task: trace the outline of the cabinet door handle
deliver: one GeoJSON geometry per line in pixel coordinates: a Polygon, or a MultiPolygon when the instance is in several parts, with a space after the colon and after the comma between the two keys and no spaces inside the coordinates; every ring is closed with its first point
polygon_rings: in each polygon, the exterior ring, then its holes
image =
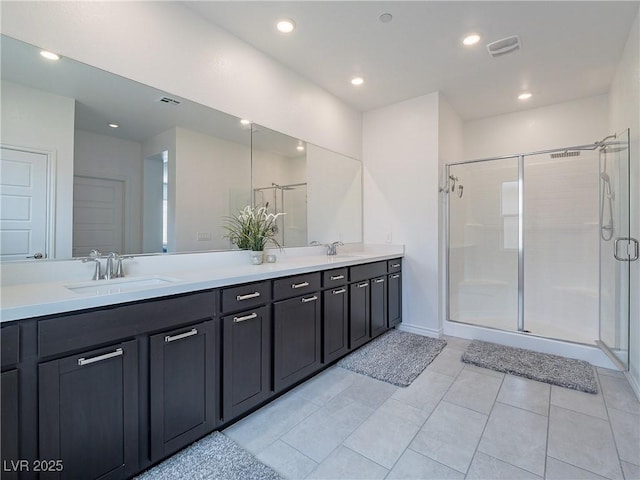
{"type": "Polygon", "coordinates": [[[399,268],[401,266],[398,262],[397,264],[391,264],[391,267],[394,268],[399,268]]]}
{"type": "Polygon", "coordinates": [[[335,275],[337,276],[332,276],[331,275],[330,280],[334,281],[335,280],[340,280],[345,278],[344,275],[335,275]]]}
{"type": "Polygon", "coordinates": [[[248,320],[253,319],[258,317],[258,315],[257,313],[253,313],[248,315],[239,317],[233,317],[233,322],[235,323],[239,323],[248,320]]]}
{"type": "Polygon", "coordinates": [[[346,289],[342,288],[341,289],[335,290],[332,291],[332,294],[336,295],[345,293],[346,291],[346,289]]]}
{"type": "Polygon", "coordinates": [[[309,286],[309,283],[307,282],[301,282],[303,283],[296,284],[292,284],[291,287],[293,289],[301,288],[304,287],[309,286]]]}
{"type": "Polygon", "coordinates": [[[311,302],[317,300],[318,297],[314,295],[314,296],[306,298],[302,298],[301,301],[303,303],[311,302]]]}
{"type": "Polygon", "coordinates": [[[112,352],[94,357],[90,358],[78,358],[78,365],[81,366],[87,365],[123,355],[123,351],[122,348],[119,348],[112,352]]]}
{"type": "Polygon", "coordinates": [[[261,295],[260,292],[256,292],[252,293],[243,295],[237,295],[236,299],[239,301],[246,300],[259,297],[261,295]]]}
{"type": "Polygon", "coordinates": [[[396,279],[400,277],[400,275],[398,274],[394,274],[393,276],[392,274],[390,278],[392,279],[396,279]]]}
{"type": "Polygon", "coordinates": [[[370,286],[368,282],[363,282],[365,283],[357,284],[358,288],[362,288],[370,286]]]}
{"type": "Polygon", "coordinates": [[[384,278],[378,278],[380,279],[376,279],[375,282],[376,283],[383,283],[385,281],[384,278]]]}
{"type": "Polygon", "coordinates": [[[195,335],[199,334],[198,333],[197,329],[193,329],[187,332],[173,336],[165,336],[165,342],[168,343],[195,335]]]}

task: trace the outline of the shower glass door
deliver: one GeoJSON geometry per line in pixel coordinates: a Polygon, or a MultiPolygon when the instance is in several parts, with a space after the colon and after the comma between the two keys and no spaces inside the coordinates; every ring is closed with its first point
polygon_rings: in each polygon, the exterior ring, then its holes
{"type": "Polygon", "coordinates": [[[637,245],[630,237],[630,182],[629,131],[627,130],[600,149],[600,216],[599,221],[600,255],[600,345],[624,367],[628,369],[629,355],[630,263],[637,254],[637,245]]]}
{"type": "Polygon", "coordinates": [[[526,155],[524,161],[524,331],[535,335],[593,345],[598,337],[598,197],[598,152],[594,150],[578,149],[526,155]]]}
{"type": "Polygon", "coordinates": [[[518,156],[500,159],[450,165],[446,174],[449,218],[448,243],[449,320],[507,330],[518,330],[518,223],[519,217],[518,156]]]}

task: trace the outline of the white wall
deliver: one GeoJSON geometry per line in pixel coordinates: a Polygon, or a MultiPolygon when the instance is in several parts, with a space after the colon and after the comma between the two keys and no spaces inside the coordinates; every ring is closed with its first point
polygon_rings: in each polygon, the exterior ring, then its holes
{"type": "Polygon", "coordinates": [[[441,331],[438,319],[438,264],[439,260],[438,243],[438,93],[433,93],[386,107],[366,112],[363,119],[364,217],[364,243],[392,243],[405,244],[403,316],[402,329],[430,335],[438,335],[441,331]]]}
{"type": "MultiPolygon", "coordinates": [[[[640,59],[640,12],[632,28],[614,78],[610,92],[610,132],[619,132],[626,128],[630,128],[631,176],[631,236],[640,240],[640,59]]],[[[631,294],[630,365],[630,376],[639,397],[640,394],[640,260],[631,264],[631,279],[630,290],[631,294]]]]}
{"type": "Polygon", "coordinates": [[[123,181],[125,186],[125,208],[124,253],[141,253],[142,236],[142,145],[137,142],[80,130],[75,131],[75,152],[74,175],[117,180],[123,181]]]}
{"type": "Polygon", "coordinates": [[[3,34],[59,53],[63,55],[240,117],[247,118],[267,127],[353,157],[361,158],[361,114],[306,79],[294,73],[230,34],[198,16],[178,2],[36,2],[2,1],[1,29],[3,34]]]}
{"type": "Polygon", "coordinates": [[[222,218],[250,203],[250,187],[251,152],[247,146],[242,145],[181,128],[176,128],[175,179],[175,225],[176,251],[181,252],[231,248],[230,242],[224,236],[226,232],[222,227],[222,218]],[[206,240],[198,240],[197,233],[207,234],[211,238],[206,240]]]}
{"type": "Polygon", "coordinates": [[[362,236],[362,163],[356,160],[312,145],[307,145],[308,205],[309,218],[313,218],[308,227],[308,237],[310,241],[316,241],[325,244],[336,241],[341,241],[345,243],[354,243],[361,242],[362,236]]]}
{"type": "Polygon", "coordinates": [[[3,81],[1,85],[2,109],[2,136],[0,140],[3,144],[17,147],[32,148],[50,153],[55,163],[55,185],[56,191],[54,252],[49,252],[50,257],[61,258],[70,258],[72,254],[73,179],[74,157],[74,134],[75,100],[51,94],[12,83],[3,81]]]}
{"type": "Polygon", "coordinates": [[[608,95],[601,95],[545,107],[537,108],[465,122],[463,128],[464,160],[470,160],[572,146],[591,144],[609,134],[608,115],[608,95]]]}

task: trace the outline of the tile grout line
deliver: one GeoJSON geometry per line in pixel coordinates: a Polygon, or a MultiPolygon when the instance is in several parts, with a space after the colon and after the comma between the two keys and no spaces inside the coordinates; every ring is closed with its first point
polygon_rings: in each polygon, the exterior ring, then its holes
{"type": "MultiPolygon", "coordinates": [[[[506,376],[504,373],[502,378],[490,411],[488,415],[487,414],[487,419],[478,440],[476,445],[470,462],[464,474],[466,478],[469,473],[469,471],[478,452],[478,449],[483,437],[496,404],[499,393],[504,383],[506,376]]],[[[510,464],[509,462],[504,462],[510,464]]]]}
{"type": "MultiPolygon", "coordinates": [[[[447,388],[432,410],[427,417],[406,447],[390,469],[385,478],[389,477],[388,476],[395,467],[406,451],[410,449],[414,452],[453,470],[458,471],[451,467],[418,452],[410,448],[410,446],[413,442],[424,426],[428,421],[441,403],[451,387],[455,382],[460,374],[464,370],[464,366],[456,375],[451,383],[447,388]]],[[[429,365],[419,374],[421,375],[428,370],[429,365]]],[[[437,372],[431,372],[434,373],[439,373],[437,372]]],[[[448,376],[441,374],[439,375],[448,376]]],[[[463,362],[460,360],[461,364],[463,362]]],[[[418,376],[417,378],[413,380],[417,380],[418,376]]]]}
{"type": "Polygon", "coordinates": [[[549,456],[549,447],[550,427],[551,399],[553,391],[553,385],[550,385],[549,390],[548,398],[547,417],[546,439],[545,448],[545,453],[543,474],[543,478],[547,478],[547,460],[549,456]]]}
{"type": "Polygon", "coordinates": [[[618,466],[622,475],[622,478],[625,478],[624,470],[622,466],[622,461],[615,433],[612,426],[611,417],[609,413],[609,407],[607,403],[603,388],[601,384],[599,374],[596,368],[596,376],[600,390],[602,394],[603,400],[605,407],[605,411],[607,415],[607,422],[611,433],[615,448],[618,461],[618,466]]]}

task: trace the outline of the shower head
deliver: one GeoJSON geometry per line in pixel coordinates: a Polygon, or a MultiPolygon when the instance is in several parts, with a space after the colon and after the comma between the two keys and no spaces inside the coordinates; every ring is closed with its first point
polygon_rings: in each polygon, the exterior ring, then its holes
{"type": "Polygon", "coordinates": [[[566,151],[562,152],[551,153],[550,156],[552,159],[561,158],[580,156],[581,152],[579,151],[572,151],[564,150],[566,151]]]}

